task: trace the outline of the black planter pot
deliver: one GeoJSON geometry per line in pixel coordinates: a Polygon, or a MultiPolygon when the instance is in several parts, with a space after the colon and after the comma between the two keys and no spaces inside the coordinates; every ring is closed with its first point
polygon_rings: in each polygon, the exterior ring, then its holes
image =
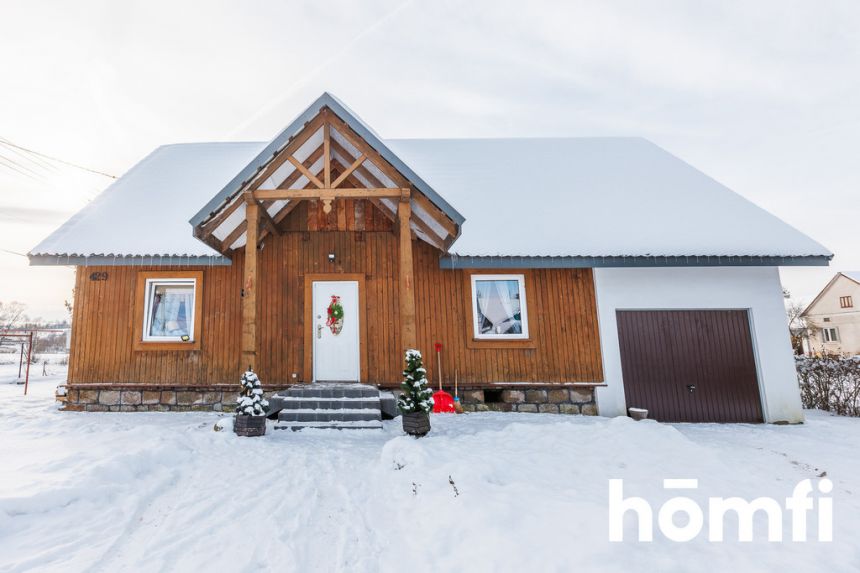
{"type": "Polygon", "coordinates": [[[430,414],[423,412],[402,413],[402,423],[403,429],[406,433],[417,437],[421,437],[427,434],[431,430],[429,415],[430,414]]]}
{"type": "Polygon", "coordinates": [[[263,436],[266,432],[266,416],[237,415],[234,417],[234,431],[237,435],[246,437],[263,436]]]}

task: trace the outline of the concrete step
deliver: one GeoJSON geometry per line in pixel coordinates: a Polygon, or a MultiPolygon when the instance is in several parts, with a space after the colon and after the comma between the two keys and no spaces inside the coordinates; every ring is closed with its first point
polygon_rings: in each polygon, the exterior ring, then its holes
{"type": "Polygon", "coordinates": [[[278,423],[289,422],[327,422],[350,421],[377,421],[381,420],[381,412],[378,410],[369,410],[365,409],[357,410],[345,410],[282,410],[278,417],[278,423]]]}
{"type": "Polygon", "coordinates": [[[340,430],[351,429],[382,429],[382,421],[355,421],[353,422],[308,422],[276,423],[275,429],[296,431],[308,428],[315,429],[336,429],[340,430]]]}
{"type": "Polygon", "coordinates": [[[278,393],[278,395],[284,398],[294,397],[299,398],[379,398],[379,390],[372,386],[357,384],[344,385],[336,384],[311,384],[307,385],[294,386],[278,393]]]}
{"type": "Polygon", "coordinates": [[[276,429],[286,429],[299,430],[305,428],[358,429],[381,429],[382,410],[379,390],[371,385],[320,383],[316,384],[294,386],[270,398],[270,417],[277,417],[276,429]]]}
{"type": "Polygon", "coordinates": [[[308,397],[296,398],[298,397],[285,397],[280,403],[281,410],[300,409],[370,409],[379,410],[381,402],[379,398],[330,398],[308,397]]]}

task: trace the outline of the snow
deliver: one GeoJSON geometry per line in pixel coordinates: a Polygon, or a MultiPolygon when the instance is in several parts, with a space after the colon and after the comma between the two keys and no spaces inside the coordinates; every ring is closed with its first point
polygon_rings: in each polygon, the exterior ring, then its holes
{"type": "MultiPolygon", "coordinates": [[[[221,197],[234,191],[322,105],[334,106],[421,190],[459,221],[464,215],[461,237],[453,244],[452,252],[462,256],[583,256],[831,256],[830,250],[656,145],[640,138],[381,139],[330,94],[324,94],[271,142],[177,144],[160,147],[112,185],[103,194],[32,250],[31,255],[104,256],[220,256],[212,249],[193,237],[189,219],[202,220],[223,204],[221,197]]],[[[221,239],[242,217],[241,208],[218,228],[221,239]]],[[[421,208],[415,209],[417,217],[427,216],[421,208]]]]}
{"type": "Polygon", "coordinates": [[[221,257],[219,253],[193,237],[188,219],[219,190],[263,148],[262,142],[177,144],[161,146],[141,161],[57,230],[31,250],[31,255],[108,256],[206,256],[221,257]]]}
{"type": "MultiPolygon", "coordinates": [[[[274,432],[260,438],[237,438],[224,414],[194,413],[111,414],[58,412],[51,397],[59,376],[44,381],[35,376],[30,397],[23,397],[20,385],[0,384],[0,571],[288,571],[627,571],[852,571],[860,568],[860,456],[860,420],[808,412],[808,424],[794,426],[672,425],[616,419],[527,414],[433,415],[430,436],[417,440],[403,436],[398,421],[386,422],[383,430],[274,432]],[[799,481],[825,472],[834,484],[834,542],[770,543],[763,540],[764,522],[757,522],[755,543],[708,543],[705,536],[688,543],[669,542],[656,531],[654,543],[607,542],[608,478],[624,478],[625,495],[645,496],[655,508],[676,494],[662,490],[663,478],[699,478],[700,490],[683,492],[700,501],[708,495],[785,498],[799,481]]],[[[14,375],[7,364],[0,367],[0,383],[14,375]]],[[[726,536],[736,535],[736,524],[728,521],[726,536]]],[[[636,521],[629,521],[624,534],[633,535],[636,521]]]]}
{"type": "Polygon", "coordinates": [[[385,140],[388,147],[465,217],[461,236],[450,251],[463,256],[784,256],[831,255],[825,247],[656,145],[642,138],[607,137],[599,138],[418,139],[385,140]]]}

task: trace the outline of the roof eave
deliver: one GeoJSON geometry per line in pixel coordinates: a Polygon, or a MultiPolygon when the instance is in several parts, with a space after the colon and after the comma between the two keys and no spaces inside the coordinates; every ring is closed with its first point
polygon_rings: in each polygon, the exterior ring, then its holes
{"type": "Polygon", "coordinates": [[[229,258],[219,255],[87,255],[65,254],[28,254],[29,266],[36,266],[228,266],[233,263],[229,258]]]}
{"type": "Polygon", "coordinates": [[[447,255],[440,258],[440,268],[447,269],[465,268],[486,269],[521,268],[612,268],[683,267],[803,266],[828,266],[833,255],[760,256],[741,255],[731,256],[692,256],[686,255],[670,256],[473,256],[447,255]]]}

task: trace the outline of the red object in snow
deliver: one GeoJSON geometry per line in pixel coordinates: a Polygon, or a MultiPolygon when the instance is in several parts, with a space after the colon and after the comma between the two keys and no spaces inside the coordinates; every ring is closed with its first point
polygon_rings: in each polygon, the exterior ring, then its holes
{"type": "Polygon", "coordinates": [[[433,393],[434,404],[433,409],[433,413],[455,413],[454,400],[451,395],[443,390],[433,393]]]}

